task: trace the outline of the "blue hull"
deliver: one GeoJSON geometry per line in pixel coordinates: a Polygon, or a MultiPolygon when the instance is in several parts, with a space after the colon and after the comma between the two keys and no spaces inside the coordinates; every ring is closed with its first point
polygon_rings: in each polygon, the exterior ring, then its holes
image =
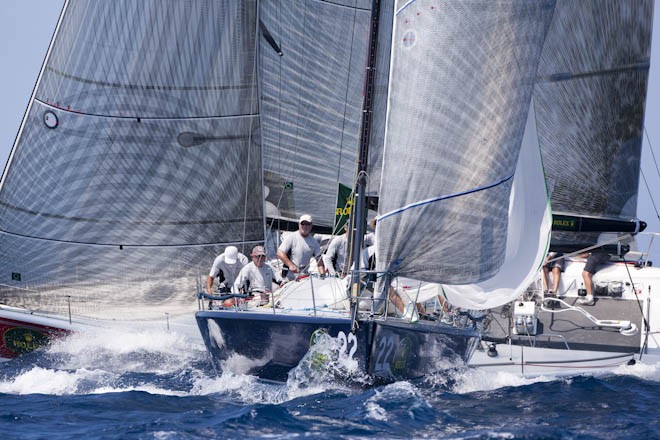
{"type": "Polygon", "coordinates": [[[254,375],[263,379],[283,382],[287,380],[289,371],[298,365],[308,351],[320,330],[343,341],[342,349],[345,355],[358,362],[359,369],[373,379],[373,383],[383,383],[415,378],[464,365],[478,344],[479,336],[474,330],[456,328],[436,323],[418,322],[412,324],[398,319],[378,320],[361,320],[356,334],[351,334],[351,320],[346,318],[321,317],[224,310],[197,311],[196,318],[206,346],[217,369],[221,371],[226,367],[237,373],[254,375]]]}

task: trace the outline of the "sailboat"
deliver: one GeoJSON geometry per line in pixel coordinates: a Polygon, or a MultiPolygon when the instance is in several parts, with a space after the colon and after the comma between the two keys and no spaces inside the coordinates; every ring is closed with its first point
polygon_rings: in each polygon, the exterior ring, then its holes
{"type": "MultiPolygon", "coordinates": [[[[646,225],[635,218],[643,117],[648,75],[652,1],[628,2],[463,2],[404,1],[375,3],[363,13],[379,20],[377,32],[372,25],[368,60],[363,113],[361,140],[369,139],[369,150],[358,150],[358,172],[355,235],[360,238],[359,224],[367,194],[378,193],[376,273],[381,277],[373,295],[355,285],[348,295],[337,281],[310,278],[287,287],[267,310],[205,310],[196,314],[209,353],[219,369],[255,375],[281,381],[318,346],[319,333],[338,338],[338,357],[355,359],[362,370],[381,381],[413,378],[458,366],[464,359],[470,367],[525,375],[585,373],[658,360],[658,315],[651,306],[657,299],[660,274],[635,247],[635,238],[646,225]],[[427,320],[388,316],[385,298],[390,285],[407,294],[412,304],[442,297],[448,309],[427,320]],[[613,260],[594,276],[595,306],[581,306],[583,253],[591,251],[611,253],[613,260]],[[546,295],[539,279],[547,250],[563,252],[567,262],[557,297],[546,295]],[[355,298],[373,302],[362,310],[355,298]],[[475,349],[475,332],[481,341],[475,349]]],[[[316,17],[340,6],[308,2],[304,10],[279,10],[276,3],[263,2],[258,6],[267,28],[277,28],[278,23],[317,23],[316,17]]],[[[266,49],[259,55],[270,60],[261,64],[292,71],[285,53],[297,44],[310,45],[318,38],[327,43],[336,41],[314,28],[312,36],[302,32],[295,43],[275,31],[269,36],[277,43],[279,59],[266,49]]],[[[312,364],[323,369],[327,357],[312,356],[312,364]]],[[[318,54],[307,52],[308,60],[318,60],[318,54]]],[[[263,78],[278,77],[262,70],[263,78]]],[[[326,89],[324,82],[311,86],[326,89]]]]}
{"type": "MultiPolygon", "coordinates": [[[[577,218],[608,219],[606,232],[638,232],[634,217],[637,177],[606,185],[601,180],[581,198],[591,202],[605,185],[623,199],[606,198],[604,210],[573,209],[573,190],[583,181],[618,175],[609,169],[566,184],[566,175],[583,176],[578,160],[563,162],[576,148],[558,136],[575,133],[564,128],[581,119],[556,109],[584,107],[547,102],[558,95],[552,87],[597,77],[602,65],[562,69],[561,35],[572,35],[576,26],[557,21],[582,8],[599,17],[644,24],[634,46],[621,49],[632,61],[612,60],[602,78],[635,73],[632,113],[621,100],[618,113],[641,125],[646,82],[652,1],[618,4],[545,0],[500,2],[480,1],[213,1],[171,2],[120,0],[112,2],[69,0],[65,4],[0,185],[0,322],[5,326],[1,356],[10,357],[37,348],[48,340],[88,326],[121,325],[167,327],[203,339],[218,368],[282,381],[327,336],[339,340],[339,356],[356,362],[361,370],[380,382],[417,377],[466,364],[482,368],[528,370],[530,349],[542,351],[547,366],[581,348],[596,366],[603,353],[624,353],[626,362],[658,351],[653,336],[659,321],[651,308],[657,271],[638,260],[637,274],[647,281],[626,284],[618,274],[602,281],[623,295],[598,298],[590,320],[578,324],[586,338],[603,328],[626,339],[636,325],[641,335],[631,343],[582,344],[561,340],[561,354],[542,340],[547,300],[530,297],[529,287],[537,277],[550,241],[550,227],[564,227],[577,218]],[[318,232],[336,231],[345,187],[356,187],[351,234],[362,237],[368,201],[378,200],[376,285],[364,287],[359,269],[348,280],[311,277],[288,284],[263,308],[194,311],[207,303],[193,299],[213,258],[231,244],[247,253],[256,244],[277,244],[277,230],[295,227],[300,214],[311,214],[318,232]],[[390,288],[409,295],[410,303],[441,297],[454,308],[451,322],[395,315],[385,299],[390,288]],[[610,316],[606,306],[634,299],[642,299],[642,316],[610,316]],[[537,326],[514,327],[519,317],[537,326]]],[[[563,278],[565,298],[550,300],[559,311],[579,289],[575,283],[583,262],[570,262],[563,278]]],[[[553,243],[568,252],[597,241],[592,233],[553,243]]],[[[608,105],[622,93],[615,86],[597,96],[608,105]]],[[[639,155],[622,153],[638,171],[639,155]]],[[[360,243],[356,238],[353,248],[358,269],[360,243]]],[[[315,355],[313,364],[323,367],[327,358],[315,355]]],[[[578,85],[563,96],[580,96],[578,85]]],[[[617,46],[608,38],[599,50],[617,46]]]]}
{"type": "MultiPolygon", "coordinates": [[[[391,290],[411,292],[412,298],[431,291],[437,298],[441,283],[462,284],[483,282],[516,264],[517,276],[502,285],[509,302],[523,291],[540,266],[547,248],[550,220],[538,143],[524,142],[536,70],[555,5],[553,1],[494,3],[476,2],[304,2],[304,7],[284,7],[282,3],[264,1],[257,4],[260,29],[258,56],[264,158],[273,157],[269,151],[308,151],[307,143],[323,146],[345,140],[347,131],[357,147],[352,225],[354,269],[347,286],[339,279],[310,277],[288,284],[263,307],[200,310],[196,315],[203,339],[218,369],[282,382],[328,336],[339,341],[335,358],[352,361],[375,382],[417,378],[465,365],[472,356],[481,337],[476,315],[452,324],[415,318],[415,313],[393,317],[387,298],[391,290]],[[376,232],[376,282],[373,291],[362,284],[359,258],[368,198],[374,191],[379,199],[376,232]],[[327,137],[309,118],[323,119],[323,130],[343,130],[342,137],[327,137]],[[340,117],[335,127],[325,114],[337,115],[332,97],[337,97],[340,117]],[[527,226],[528,241],[521,238],[521,223],[527,226]],[[276,133],[278,138],[269,143],[266,133],[276,133]],[[513,257],[525,256],[523,263],[513,257]]],[[[325,152],[317,156],[304,154],[292,171],[329,167],[325,152]]],[[[328,368],[329,355],[311,356],[316,368],[328,368]]],[[[296,190],[302,177],[294,174],[290,187],[296,190]]],[[[264,176],[269,176],[270,159],[264,159],[264,176]]],[[[314,219],[324,219],[323,211],[313,214],[314,219]]]]}
{"type": "Polygon", "coordinates": [[[610,370],[640,363],[660,363],[660,351],[657,336],[660,317],[653,304],[660,300],[660,270],[649,261],[650,249],[635,240],[646,225],[636,217],[644,116],[649,71],[653,2],[558,2],[541,57],[533,98],[535,115],[553,216],[553,232],[549,250],[565,253],[565,270],[561,275],[558,292],[553,296],[544,295],[541,281],[515,301],[491,310],[489,334],[500,341],[488,343],[484,351],[477,351],[470,362],[473,367],[524,375],[567,375],[610,370]],[[587,293],[583,271],[586,263],[582,252],[610,254],[610,261],[593,275],[594,306],[580,306],[579,297],[587,293]]]}
{"type": "Polygon", "coordinates": [[[114,2],[66,0],[0,184],[0,321],[4,335],[2,356],[8,358],[40,347],[50,339],[92,326],[121,326],[176,331],[201,343],[194,317],[200,277],[226,245],[264,241],[261,179],[259,125],[254,57],[232,56],[255,47],[255,8],[248,3],[201,1],[168,3],[125,0],[114,2]]]}

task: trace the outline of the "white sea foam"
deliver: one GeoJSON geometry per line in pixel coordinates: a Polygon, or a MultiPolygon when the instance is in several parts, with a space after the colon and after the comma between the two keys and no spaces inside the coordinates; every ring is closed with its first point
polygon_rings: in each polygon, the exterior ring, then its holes
{"type": "Polygon", "coordinates": [[[614,370],[615,374],[635,376],[645,380],[654,381],[660,381],[660,360],[655,360],[657,357],[653,361],[647,362],[639,362],[631,366],[621,366],[614,370]]]}
{"type": "Polygon", "coordinates": [[[185,392],[169,390],[150,384],[143,384],[134,386],[116,385],[121,376],[106,371],[81,369],[73,371],[50,369],[39,367],[34,367],[20,373],[12,378],[4,381],[0,381],[0,393],[25,395],[30,394],[61,395],[96,394],[101,394],[117,392],[140,391],[152,394],[171,395],[185,395],[185,392]]]}
{"type": "Polygon", "coordinates": [[[118,325],[110,327],[89,327],[53,342],[43,352],[34,354],[29,358],[36,363],[25,367],[23,358],[7,364],[6,372],[15,364],[17,371],[0,380],[0,392],[15,394],[50,394],[54,395],[87,394],[133,391],[142,391],[154,394],[179,395],[186,393],[179,390],[173,391],[151,383],[147,379],[131,377],[132,373],[152,375],[156,378],[165,375],[176,377],[181,374],[199,376],[204,374],[191,366],[207,357],[201,340],[192,339],[184,334],[153,326],[136,326],[118,325]]]}
{"type": "Polygon", "coordinates": [[[494,372],[476,369],[468,369],[451,373],[455,382],[451,390],[453,393],[464,394],[479,391],[487,391],[505,387],[517,387],[542,382],[549,382],[557,379],[557,377],[551,376],[540,376],[531,378],[521,377],[520,375],[504,372],[494,372]]]}
{"type": "MultiPolygon", "coordinates": [[[[535,383],[549,382],[559,380],[571,381],[574,376],[556,375],[546,375],[527,377],[523,377],[514,373],[488,371],[477,369],[468,369],[468,370],[452,373],[452,378],[455,382],[451,389],[452,392],[461,394],[479,391],[487,391],[507,387],[516,387],[529,385],[535,383]]],[[[590,375],[600,377],[605,377],[613,375],[625,375],[637,377],[641,379],[653,381],[660,381],[660,361],[650,363],[647,359],[645,362],[639,362],[632,366],[626,365],[620,366],[608,371],[592,372],[587,372],[583,375],[590,375]]],[[[446,379],[435,379],[437,380],[447,380],[446,379]]]]}
{"type": "Polygon", "coordinates": [[[43,394],[60,395],[73,394],[77,388],[77,384],[81,378],[87,372],[75,373],[46,369],[39,367],[35,367],[6,381],[0,381],[0,392],[8,394],[43,394]]]}
{"type": "Polygon", "coordinates": [[[89,328],[54,342],[48,349],[48,353],[59,360],[58,368],[67,369],[87,368],[111,371],[117,373],[133,372],[162,374],[174,372],[186,368],[192,361],[202,358],[205,354],[204,346],[180,333],[167,331],[166,329],[145,327],[114,326],[101,328],[89,328]]]}

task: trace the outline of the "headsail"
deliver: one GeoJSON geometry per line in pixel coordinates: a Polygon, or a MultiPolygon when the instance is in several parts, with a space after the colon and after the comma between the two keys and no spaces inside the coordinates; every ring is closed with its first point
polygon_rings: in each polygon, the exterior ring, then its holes
{"type": "Polygon", "coordinates": [[[550,241],[551,219],[550,205],[547,193],[536,127],[537,121],[532,105],[529,112],[524,136],[513,183],[510,200],[506,252],[504,262],[496,275],[480,283],[464,285],[443,285],[442,290],[447,300],[454,306],[475,310],[487,309],[507,303],[517,298],[537,279],[540,268],[544,261],[550,241]]]}
{"type": "Polygon", "coordinates": [[[454,284],[466,284],[488,279],[497,272],[505,258],[509,196],[524,130],[538,62],[545,34],[553,12],[554,1],[516,1],[508,2],[474,1],[433,2],[421,1],[397,1],[394,29],[390,83],[389,107],[380,198],[380,219],[377,230],[378,269],[421,280],[454,284]]]}
{"type": "Polygon", "coordinates": [[[201,1],[168,3],[166,7],[159,0],[106,2],[71,0],[66,5],[4,177],[0,194],[0,278],[17,286],[30,289],[18,299],[6,291],[1,302],[49,310],[66,295],[71,295],[75,313],[107,316],[110,308],[125,307],[117,317],[131,317],[154,310],[140,305],[181,302],[183,314],[192,306],[191,295],[195,290],[195,275],[207,271],[209,262],[227,243],[264,240],[256,66],[257,1],[201,1]]]}
{"type": "Polygon", "coordinates": [[[371,0],[324,1],[280,0],[260,1],[260,19],[281,51],[281,56],[265,38],[260,38],[261,119],[262,123],[264,162],[264,184],[270,188],[267,201],[278,210],[273,212],[280,218],[295,220],[303,213],[312,214],[315,225],[331,227],[335,219],[338,183],[353,187],[366,57],[371,0]]]}
{"type": "MultiPolygon", "coordinates": [[[[649,67],[653,0],[620,1],[614,0],[597,0],[573,1],[563,0],[558,2],[539,65],[538,80],[534,93],[539,124],[539,134],[553,211],[557,213],[617,220],[630,220],[636,216],[642,136],[649,67]]],[[[595,244],[599,234],[554,232],[552,244],[595,244]]]]}
{"type": "Polygon", "coordinates": [[[394,9],[394,0],[380,1],[378,32],[378,41],[375,62],[374,86],[372,100],[372,115],[369,146],[367,194],[371,196],[378,196],[380,185],[386,120],[389,83],[389,73],[391,58],[391,50],[394,9]]]}

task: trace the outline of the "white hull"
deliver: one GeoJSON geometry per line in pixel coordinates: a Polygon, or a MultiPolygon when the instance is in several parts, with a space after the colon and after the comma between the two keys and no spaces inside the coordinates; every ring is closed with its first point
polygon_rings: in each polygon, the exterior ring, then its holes
{"type": "Polygon", "coordinates": [[[497,345],[497,357],[493,358],[488,355],[488,347],[476,351],[469,363],[470,367],[492,372],[501,372],[518,375],[525,377],[552,376],[569,376],[590,373],[598,373],[616,371],[620,371],[627,366],[642,364],[657,365],[660,361],[660,354],[644,354],[640,358],[639,354],[605,352],[586,350],[574,350],[543,348],[508,345],[497,345]]]}
{"type": "Polygon", "coordinates": [[[635,267],[631,264],[617,263],[606,266],[594,275],[594,283],[602,286],[608,285],[616,292],[596,296],[596,304],[592,306],[581,306],[577,304],[578,290],[582,285],[583,259],[572,259],[567,265],[561,280],[559,301],[544,302],[540,296],[518,300],[509,306],[507,320],[497,313],[508,310],[501,308],[493,311],[489,332],[499,343],[482,342],[482,350],[476,351],[469,363],[471,367],[486,371],[511,373],[527,377],[544,375],[563,376],[596,372],[619,371],[626,366],[642,363],[654,365],[660,362],[660,269],[651,267],[635,267]],[[532,310],[536,324],[528,334],[516,327],[515,321],[521,314],[520,310],[532,310]],[[638,331],[619,331],[616,325],[628,320],[638,331]]]}

